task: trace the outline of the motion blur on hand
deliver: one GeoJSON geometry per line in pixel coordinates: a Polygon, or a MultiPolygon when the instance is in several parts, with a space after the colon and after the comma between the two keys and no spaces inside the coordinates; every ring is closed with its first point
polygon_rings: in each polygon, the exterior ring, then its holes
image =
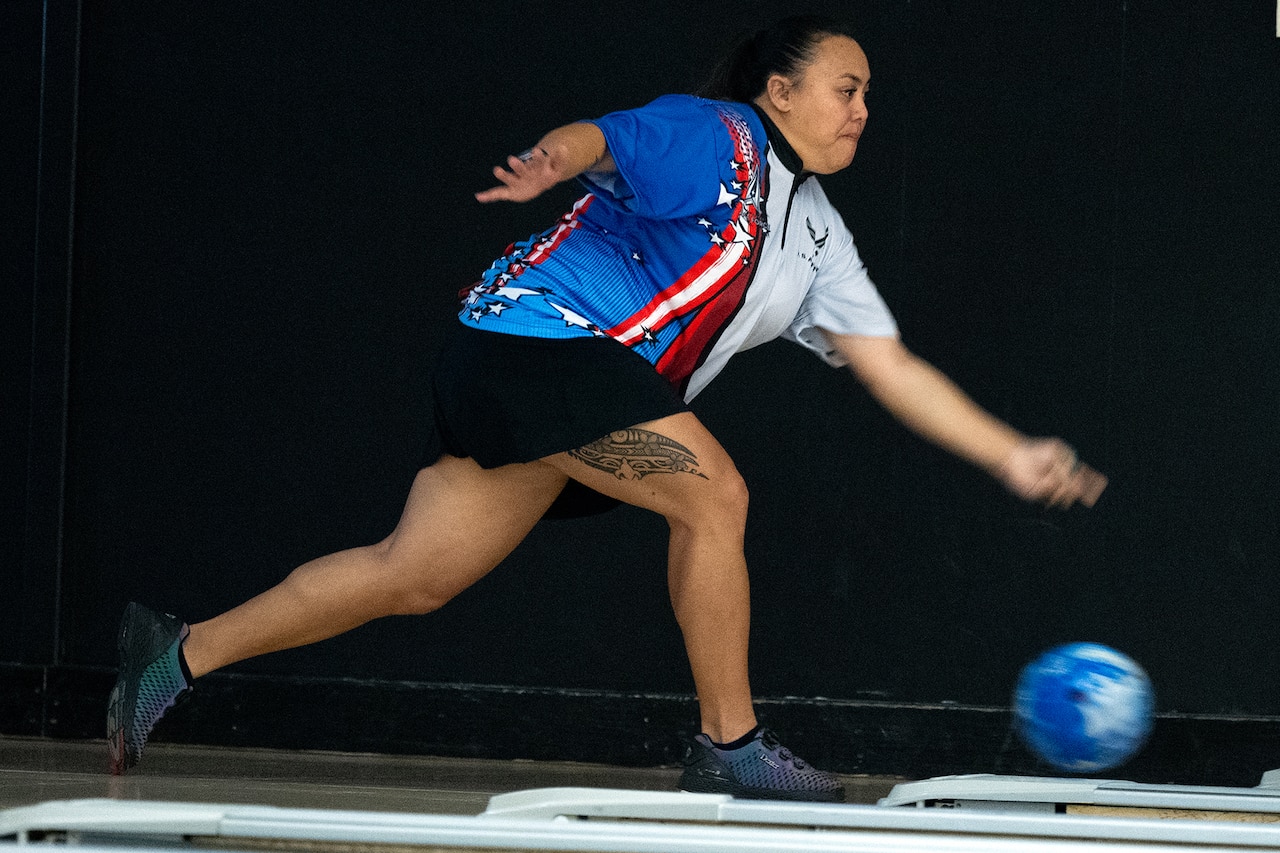
{"type": "Polygon", "coordinates": [[[1027,440],[1017,445],[996,475],[1010,492],[1027,501],[1042,503],[1050,507],[1066,509],[1078,502],[1087,507],[1093,507],[1108,484],[1107,478],[1092,467],[1080,461],[1072,448],[1059,438],[1039,438],[1027,440]]]}

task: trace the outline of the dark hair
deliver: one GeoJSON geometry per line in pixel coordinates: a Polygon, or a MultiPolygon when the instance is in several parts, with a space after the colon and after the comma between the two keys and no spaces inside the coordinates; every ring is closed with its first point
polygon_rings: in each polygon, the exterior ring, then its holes
{"type": "Polygon", "coordinates": [[[813,59],[816,45],[826,37],[836,35],[854,38],[849,28],[834,19],[823,16],[804,15],[785,18],[739,42],[719,63],[697,93],[705,98],[746,102],[752,101],[764,92],[768,79],[775,74],[795,78],[813,59]]]}

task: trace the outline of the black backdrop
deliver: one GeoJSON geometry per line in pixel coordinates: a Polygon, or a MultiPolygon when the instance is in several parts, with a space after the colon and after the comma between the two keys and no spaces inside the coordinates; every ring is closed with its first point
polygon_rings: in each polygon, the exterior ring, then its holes
{"type": "MultiPolygon", "coordinates": [[[[1063,435],[1113,480],[1098,509],[1058,514],[1026,506],[890,422],[849,378],[782,342],[742,355],[696,404],[752,486],[753,678],[765,718],[788,731],[802,753],[842,770],[907,774],[1036,768],[1008,734],[1007,701],[1019,667],[1045,646],[1077,638],[1112,643],[1144,663],[1158,687],[1157,738],[1126,771],[1131,778],[1250,783],[1277,764],[1277,513],[1280,281],[1280,51],[1269,1],[741,3],[732,14],[698,4],[430,3],[101,3],[50,3],[41,65],[40,3],[5,3],[6,70],[21,84],[6,92],[5,152],[17,163],[4,297],[4,507],[7,572],[17,581],[0,642],[0,675],[15,687],[0,707],[0,733],[97,737],[114,660],[113,626],[126,600],[140,599],[198,621],[245,600],[312,556],[382,538],[394,524],[415,467],[427,405],[426,374],[461,289],[510,241],[544,227],[574,199],[572,187],[523,207],[476,204],[491,165],[555,125],[694,88],[728,38],[760,16],[816,9],[852,16],[873,68],[870,124],[852,169],[824,181],[909,342],[995,412],[1029,432],[1063,435]],[[36,198],[73,185],[75,210],[38,218],[36,198]],[[41,320],[44,304],[69,310],[69,330],[41,320]],[[70,255],[36,250],[63,237],[70,255]]],[[[690,680],[665,590],[665,524],[625,507],[600,518],[542,524],[505,565],[435,616],[385,620],[317,646],[246,662],[205,680],[199,702],[164,723],[157,737],[206,742],[656,763],[672,760],[693,720],[690,680]]]]}

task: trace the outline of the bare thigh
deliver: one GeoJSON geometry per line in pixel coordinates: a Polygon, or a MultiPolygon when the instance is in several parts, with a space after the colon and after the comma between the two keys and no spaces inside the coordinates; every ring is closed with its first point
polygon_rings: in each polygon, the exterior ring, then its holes
{"type": "Polygon", "coordinates": [[[630,504],[661,513],[673,522],[694,525],[709,519],[745,519],[747,490],[730,456],[693,413],[687,412],[617,431],[589,445],[545,458],[546,462],[568,476],[601,493],[630,504]]]}
{"type": "Polygon", "coordinates": [[[380,546],[391,569],[402,574],[405,583],[426,599],[415,610],[431,610],[447,601],[497,566],[527,535],[558,496],[567,479],[563,473],[545,462],[537,461],[484,469],[472,460],[443,455],[438,462],[417,474],[396,529],[380,546]]]}

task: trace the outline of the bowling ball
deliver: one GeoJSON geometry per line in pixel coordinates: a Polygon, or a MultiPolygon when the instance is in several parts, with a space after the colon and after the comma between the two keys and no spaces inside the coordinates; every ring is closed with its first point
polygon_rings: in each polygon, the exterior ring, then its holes
{"type": "Polygon", "coordinates": [[[1024,743],[1038,757],[1059,770],[1076,773],[1090,773],[1110,769],[1127,761],[1144,745],[1152,729],[1154,714],[1154,691],[1146,672],[1130,657],[1104,644],[1080,642],[1058,646],[1045,652],[1023,668],[1015,690],[1013,706],[1015,728],[1024,743]]]}

